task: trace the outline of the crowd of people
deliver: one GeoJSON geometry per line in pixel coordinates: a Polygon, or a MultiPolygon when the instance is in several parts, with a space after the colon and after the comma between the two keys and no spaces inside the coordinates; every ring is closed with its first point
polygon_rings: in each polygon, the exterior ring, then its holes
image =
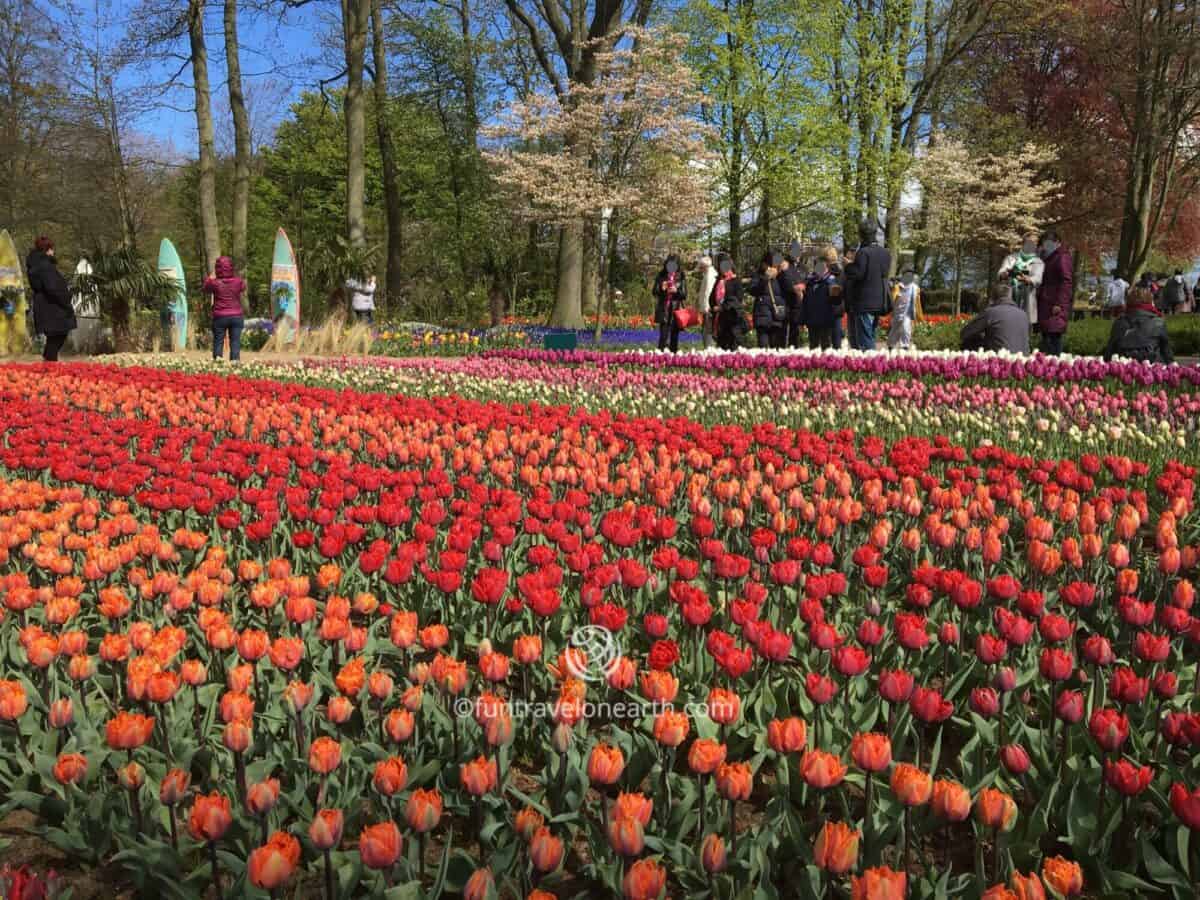
{"type": "MultiPolygon", "coordinates": [[[[752,329],[758,348],[840,349],[845,338],[851,349],[874,350],[880,318],[889,314],[888,348],[911,349],[914,323],[921,315],[921,292],[913,268],[902,269],[899,278],[891,277],[892,254],[878,243],[879,226],[872,218],[860,223],[858,247],[840,253],[830,245],[806,266],[800,259],[800,245],[793,243],[788,253],[766,252],[745,285],[728,255],[698,259],[698,292],[690,303],[687,283],[678,254],[668,256],[653,283],[659,349],[677,352],[681,330],[700,323],[705,347],[712,342],[725,351],[739,348],[752,329]]],[[[1003,259],[989,305],[962,328],[962,349],[1030,353],[1032,333],[1039,335],[1038,349],[1045,355],[1060,356],[1075,308],[1074,259],[1053,229],[1025,236],[1021,247],[1003,259]]],[[[1189,294],[1180,271],[1172,277],[1145,275],[1134,288],[1113,276],[1120,293],[1110,286],[1104,305],[1115,321],[1105,354],[1153,362],[1173,361],[1163,315],[1200,307],[1200,281],[1189,294]]]]}
{"type": "Polygon", "coordinates": [[[859,246],[842,254],[828,246],[808,267],[800,265],[800,246],[794,242],[788,253],[770,252],[764,253],[746,287],[736,272],[731,258],[723,253],[714,261],[706,255],[699,260],[699,293],[691,305],[688,301],[687,282],[677,255],[669,255],[654,281],[655,321],[659,326],[659,349],[677,351],[680,331],[692,322],[702,324],[705,344],[713,340],[721,349],[736,349],[752,328],[759,348],[811,347],[825,349],[841,347],[845,337],[853,349],[874,350],[879,318],[891,314],[890,347],[911,347],[913,322],[919,313],[920,293],[913,269],[904,270],[899,279],[891,278],[891,253],[877,243],[878,228],[873,219],[861,223],[859,246]]]}

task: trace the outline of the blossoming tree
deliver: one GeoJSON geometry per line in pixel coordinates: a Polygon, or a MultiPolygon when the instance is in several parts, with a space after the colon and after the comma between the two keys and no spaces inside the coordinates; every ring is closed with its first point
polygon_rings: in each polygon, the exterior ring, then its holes
{"type": "Polygon", "coordinates": [[[966,249],[972,243],[1011,245],[1019,243],[1023,235],[1039,229],[1046,206],[1060,195],[1062,183],[1042,174],[1056,158],[1055,150],[1030,143],[1014,154],[974,155],[960,140],[943,139],[927,150],[914,169],[928,202],[928,216],[918,237],[929,245],[948,249],[953,253],[955,278],[955,314],[961,310],[962,267],[966,249]]]}
{"type": "MultiPolygon", "coordinates": [[[[509,106],[499,123],[485,131],[495,146],[484,153],[498,182],[518,211],[532,219],[564,226],[596,224],[607,214],[611,248],[618,229],[649,236],[699,225],[704,220],[711,178],[705,126],[690,115],[700,100],[692,71],[679,63],[683,38],[655,30],[629,29],[614,49],[597,52],[597,75],[590,84],[572,83],[564,94],[536,93],[509,106]]],[[[582,327],[582,312],[576,296],[574,305],[558,304],[551,324],[564,327],[582,327]]]]}

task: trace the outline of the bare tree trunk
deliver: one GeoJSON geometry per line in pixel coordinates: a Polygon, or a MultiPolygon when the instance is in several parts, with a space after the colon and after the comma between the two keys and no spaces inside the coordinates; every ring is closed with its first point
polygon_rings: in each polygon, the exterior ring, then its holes
{"type": "Polygon", "coordinates": [[[350,246],[362,248],[366,246],[365,213],[365,109],[363,89],[363,79],[370,4],[370,0],[341,0],[342,19],[347,82],[344,104],[347,150],[346,194],[347,238],[350,246]]]}
{"type": "Polygon", "coordinates": [[[204,31],[204,0],[188,0],[188,26],[194,87],[195,106],[199,143],[199,200],[204,256],[204,272],[212,272],[220,252],[220,238],[216,204],[215,144],[207,54],[204,31]]]}
{"type": "Polygon", "coordinates": [[[583,222],[574,222],[561,227],[557,266],[558,275],[555,306],[549,323],[552,327],[579,328],[583,326],[581,306],[581,295],[583,264],[583,222]]]}
{"type": "Polygon", "coordinates": [[[585,225],[583,232],[584,239],[581,281],[581,312],[585,315],[596,312],[597,306],[597,287],[599,272],[599,229],[594,221],[589,220],[585,225]]]}
{"type": "Polygon", "coordinates": [[[111,78],[105,78],[105,94],[104,98],[97,98],[105,111],[104,117],[108,132],[110,157],[114,186],[117,197],[119,215],[122,233],[122,246],[136,251],[136,238],[129,192],[128,182],[118,122],[114,91],[111,78]]]}
{"type": "Polygon", "coordinates": [[[388,80],[388,65],[385,38],[384,20],[381,0],[371,0],[372,51],[374,71],[374,94],[376,110],[377,135],[380,151],[383,182],[387,237],[386,260],[386,293],[389,300],[398,300],[401,294],[403,273],[403,200],[398,181],[398,174],[391,125],[388,80]]]}
{"type": "Polygon", "coordinates": [[[232,220],[232,254],[237,266],[245,266],[247,257],[248,201],[249,203],[251,148],[250,127],[242,84],[237,18],[238,14],[238,0],[224,0],[224,30],[228,91],[234,129],[235,145],[232,220]]]}

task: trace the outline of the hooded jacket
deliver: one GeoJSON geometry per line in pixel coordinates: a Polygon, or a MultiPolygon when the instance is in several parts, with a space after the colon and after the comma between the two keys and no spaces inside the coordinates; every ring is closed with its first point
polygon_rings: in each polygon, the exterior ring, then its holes
{"type": "Polygon", "coordinates": [[[217,259],[215,267],[215,277],[207,277],[203,284],[202,292],[213,295],[213,318],[243,316],[241,297],[246,289],[245,281],[236,274],[232,260],[225,255],[217,259]]]}
{"type": "Polygon", "coordinates": [[[1158,311],[1146,305],[1130,306],[1125,315],[1114,321],[1109,340],[1104,352],[1104,358],[1107,362],[1115,355],[1144,362],[1173,363],[1173,356],[1165,323],[1158,311]]]}
{"type": "Polygon", "coordinates": [[[678,268],[675,273],[668,273],[665,264],[656,277],[652,291],[656,301],[655,315],[654,320],[656,324],[670,323],[675,311],[684,308],[687,298],[687,292],[686,279],[682,270],[678,268]],[[662,284],[672,281],[672,290],[669,292],[663,289],[662,284]]]}
{"type": "Polygon", "coordinates": [[[1043,333],[1060,334],[1066,332],[1073,308],[1073,267],[1071,255],[1065,247],[1059,246],[1044,262],[1043,280],[1037,291],[1037,323],[1043,333]]]}
{"type": "Polygon", "coordinates": [[[78,327],[66,280],[57,269],[55,258],[39,250],[32,250],[26,259],[26,271],[32,291],[32,305],[35,329],[38,333],[48,335],[64,335],[78,327]]]}

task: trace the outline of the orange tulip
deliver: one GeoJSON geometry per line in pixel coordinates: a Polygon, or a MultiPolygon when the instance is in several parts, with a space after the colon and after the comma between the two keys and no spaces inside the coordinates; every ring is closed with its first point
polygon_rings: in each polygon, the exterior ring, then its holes
{"type": "Polygon", "coordinates": [[[686,714],[667,709],[655,719],[653,733],[656,741],[664,746],[671,747],[677,747],[686,739],[689,729],[689,722],[686,714]]]}
{"type": "Polygon", "coordinates": [[[348,697],[355,698],[361,693],[366,683],[365,662],[361,657],[356,657],[341,668],[335,678],[335,683],[339,690],[348,697]]]}
{"type": "Polygon", "coordinates": [[[535,832],[544,825],[544,817],[531,807],[525,807],[516,814],[514,821],[515,831],[526,840],[530,840],[535,832]]]}
{"type": "Polygon", "coordinates": [[[1042,878],[1047,885],[1063,897],[1077,896],[1083,891],[1083,876],[1081,866],[1076,862],[1067,860],[1060,856],[1048,857],[1043,861],[1042,878]]]}
{"type": "Polygon", "coordinates": [[[802,719],[795,717],[786,719],[769,721],[767,728],[768,744],[776,753],[788,753],[797,752],[803,749],[806,743],[806,724],[802,719]]]}
{"type": "Polygon", "coordinates": [[[10,681],[0,681],[0,719],[8,721],[14,721],[20,718],[28,708],[28,700],[22,682],[12,680],[10,681]]]}
{"type": "Polygon", "coordinates": [[[1015,900],[1046,900],[1046,895],[1041,880],[1035,872],[1028,875],[1023,875],[1018,872],[1014,871],[1010,880],[1011,891],[1015,900]]]}
{"type": "Polygon", "coordinates": [[[588,777],[592,784],[605,786],[614,784],[619,780],[624,769],[625,762],[623,754],[619,748],[605,743],[601,743],[594,746],[589,757],[587,769],[588,777]]]}
{"type": "Polygon", "coordinates": [[[697,774],[711,774],[724,762],[726,755],[726,746],[712,739],[700,738],[693,742],[689,751],[688,758],[689,767],[697,774]]]}
{"type": "Polygon", "coordinates": [[[481,756],[476,759],[463,764],[460,770],[460,782],[468,794],[478,797],[488,793],[495,789],[498,779],[498,769],[496,760],[481,756]]]}
{"type": "Polygon", "coordinates": [[[153,731],[155,718],[121,711],[106,724],[106,740],[110,748],[122,750],[133,750],[145,744],[149,739],[153,731]]]}
{"type": "Polygon", "coordinates": [[[403,759],[397,756],[393,756],[376,764],[374,771],[372,783],[376,791],[385,796],[390,797],[403,790],[407,783],[407,768],[403,759]]]}
{"type": "Polygon", "coordinates": [[[932,810],[939,817],[950,822],[962,822],[969,816],[971,807],[971,799],[968,791],[962,786],[955,782],[943,779],[935,782],[933,787],[932,802],[932,810]]]}
{"type": "Polygon", "coordinates": [[[173,806],[177,804],[186,796],[190,783],[190,774],[180,769],[172,769],[166,773],[160,784],[160,802],[167,806],[173,806]]]}
{"type": "Polygon", "coordinates": [[[309,751],[309,765],[313,772],[323,775],[328,775],[340,765],[342,749],[340,743],[331,738],[322,736],[313,741],[309,751]]]}
{"type": "Polygon", "coordinates": [[[249,721],[240,720],[231,722],[225,726],[223,734],[223,743],[230,751],[236,754],[246,753],[253,741],[252,727],[249,721]]]}
{"type": "Polygon", "coordinates": [[[655,859],[647,858],[635,862],[627,871],[622,883],[623,893],[626,900],[657,900],[665,889],[667,872],[655,859]]]}
{"type": "Polygon", "coordinates": [[[361,859],[364,865],[372,869],[382,870],[391,868],[399,857],[403,843],[401,833],[394,822],[388,821],[369,826],[363,829],[359,838],[359,850],[361,859]]]}
{"type": "Polygon", "coordinates": [[[634,857],[640,854],[644,847],[644,830],[642,824],[636,819],[631,818],[613,817],[608,824],[608,835],[610,844],[615,852],[625,857],[634,857]]]}
{"type": "Polygon", "coordinates": [[[344,817],[341,810],[321,809],[310,824],[308,832],[311,841],[316,849],[323,851],[335,848],[340,845],[344,823],[344,817]]]}
{"type": "Polygon", "coordinates": [[[853,736],[851,748],[851,756],[858,767],[868,772],[877,773],[885,771],[891,763],[892,755],[890,740],[887,735],[876,733],[860,733],[853,736]]]}
{"type": "Polygon", "coordinates": [[[72,753],[67,753],[59,756],[53,768],[53,775],[60,784],[79,784],[87,774],[88,766],[86,758],[82,754],[72,753]]]}
{"type": "Polygon", "coordinates": [[[1015,823],[1018,811],[1015,803],[1011,797],[998,789],[988,788],[982,790],[976,800],[975,811],[976,818],[983,826],[1008,832],[1015,823]]]}
{"type": "Polygon", "coordinates": [[[270,838],[267,844],[252,851],[247,862],[247,869],[250,880],[255,886],[272,892],[282,885],[290,878],[300,861],[301,853],[300,845],[296,838],[285,832],[277,831],[270,838]]]}
{"type": "Polygon", "coordinates": [[[819,833],[814,846],[815,863],[819,868],[836,875],[842,875],[854,868],[858,858],[860,832],[841,822],[826,822],[819,833]]]}
{"type": "Polygon", "coordinates": [[[476,869],[468,880],[463,890],[463,900],[486,900],[494,889],[494,877],[490,869],[486,868],[476,869]]]}
{"type": "Polygon", "coordinates": [[[841,783],[845,776],[847,770],[845,765],[839,757],[821,750],[810,750],[801,759],[799,768],[801,776],[809,786],[818,789],[825,789],[836,786],[841,783]]]}
{"type": "Polygon", "coordinates": [[[547,827],[541,826],[532,836],[529,846],[529,855],[535,869],[540,872],[547,873],[556,870],[561,863],[564,853],[564,848],[561,839],[555,837],[547,827]]]}
{"type": "Polygon", "coordinates": [[[707,701],[707,710],[709,718],[717,724],[732,725],[737,721],[740,714],[740,698],[736,692],[716,687],[710,690],[707,701]]]}
{"type": "Polygon", "coordinates": [[[724,842],[720,835],[711,832],[703,841],[701,849],[701,861],[706,873],[715,874],[725,870],[727,863],[727,856],[724,842]]]}
{"type": "Polygon", "coordinates": [[[278,780],[272,778],[252,785],[247,789],[246,800],[247,811],[256,816],[267,816],[279,800],[280,784],[278,780]]]}
{"type": "Polygon", "coordinates": [[[896,872],[885,866],[866,870],[862,876],[853,876],[852,881],[851,894],[852,900],[907,900],[907,875],[903,872],[896,872]]]}
{"type": "Polygon", "coordinates": [[[746,763],[737,762],[733,763],[723,763],[716,769],[716,784],[718,792],[722,797],[728,800],[749,800],[753,786],[753,774],[750,766],[746,763]]]}
{"type": "Polygon", "coordinates": [[[440,820],[443,809],[441,794],[435,789],[431,790],[417,789],[410,796],[406,806],[406,819],[411,829],[419,833],[424,833],[430,831],[436,827],[440,820]]]}
{"type": "Polygon", "coordinates": [[[982,893],[980,900],[1018,900],[1017,895],[1006,887],[1004,884],[998,884],[989,888],[982,893]]]}
{"type": "Polygon", "coordinates": [[[920,806],[929,802],[933,788],[931,775],[914,766],[904,763],[899,763],[891,775],[891,787],[897,798],[906,806],[920,806]]]}
{"type": "Polygon", "coordinates": [[[641,793],[627,793],[621,792],[613,805],[610,815],[615,818],[620,817],[637,819],[644,827],[648,826],[652,815],[653,807],[653,801],[641,793]]]}
{"type": "Polygon", "coordinates": [[[208,795],[197,796],[193,804],[189,818],[189,830],[193,838],[199,841],[215,842],[221,839],[232,823],[232,816],[229,799],[215,792],[208,795]]]}

